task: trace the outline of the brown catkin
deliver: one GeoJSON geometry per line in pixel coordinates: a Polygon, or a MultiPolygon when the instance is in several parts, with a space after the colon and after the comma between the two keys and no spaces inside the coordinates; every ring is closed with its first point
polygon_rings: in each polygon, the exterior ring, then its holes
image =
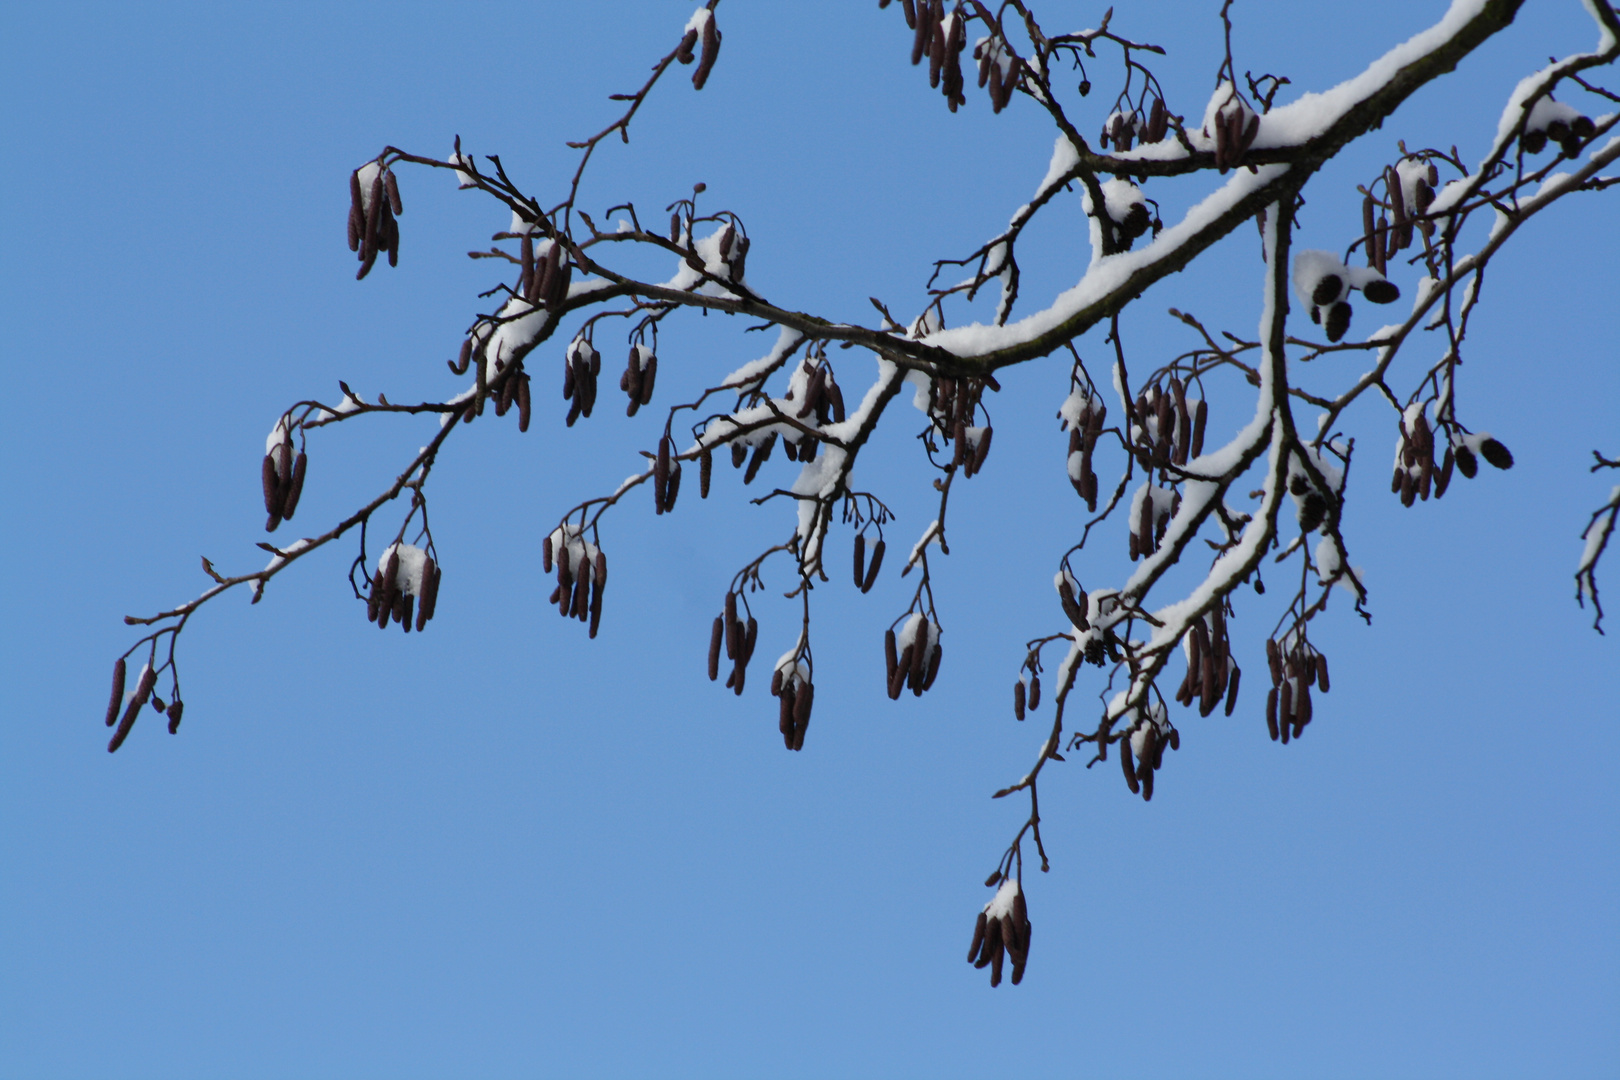
{"type": "Polygon", "coordinates": [[[1041,697],[1041,686],[1038,674],[1032,674],[1029,685],[1028,702],[1028,707],[1030,711],[1034,711],[1038,709],[1041,697]]]}
{"type": "Polygon", "coordinates": [[[1014,684],[1014,709],[1015,719],[1021,722],[1025,719],[1026,709],[1026,686],[1021,678],[1014,684]]]}
{"type": "Polygon", "coordinates": [[[402,203],[395,174],[390,169],[384,172],[386,191],[391,212],[395,215],[401,215],[403,211],[402,203]]]}
{"type": "Polygon", "coordinates": [[[301,450],[297,455],[293,466],[291,479],[287,489],[282,510],[282,515],[285,520],[291,520],[300,498],[307,466],[307,454],[301,450]]]}
{"type": "Polygon", "coordinates": [[[640,393],[639,400],[642,405],[650,404],[654,391],[657,374],[657,355],[650,355],[647,359],[641,374],[640,393]]]}
{"type": "Polygon", "coordinates": [[[794,705],[794,732],[792,749],[796,751],[801,750],[813,706],[814,689],[813,684],[806,682],[799,688],[794,705]]]}
{"type": "Polygon", "coordinates": [[[908,645],[900,653],[897,659],[896,666],[892,669],[888,689],[891,700],[897,699],[904,688],[909,675],[913,645],[908,645]]]}
{"type": "Polygon", "coordinates": [[[1224,715],[1228,717],[1233,715],[1238,696],[1238,691],[1241,674],[1241,669],[1233,665],[1229,676],[1224,711],[1224,715]]]}
{"type": "Polygon", "coordinates": [[[854,542],[853,569],[853,576],[855,587],[864,591],[863,587],[865,576],[865,543],[864,534],[857,533],[854,542]]]}
{"type": "Polygon", "coordinates": [[[1119,739],[1120,760],[1125,779],[1132,794],[1138,794],[1140,790],[1130,747],[1130,736],[1128,732],[1119,739]]]}
{"type": "Polygon", "coordinates": [[[1268,692],[1265,714],[1269,734],[1272,741],[1276,741],[1279,737],[1277,713],[1279,691],[1274,685],[1268,692]]]}
{"type": "Polygon", "coordinates": [[[711,448],[705,446],[701,452],[699,460],[700,466],[700,498],[707,499],[709,494],[711,484],[713,460],[711,448]]]}
{"type": "Polygon", "coordinates": [[[712,626],[708,658],[708,676],[710,681],[716,681],[718,676],[720,652],[725,636],[725,621],[723,616],[717,616],[712,626]]]}
{"type": "Polygon", "coordinates": [[[929,690],[937,677],[942,661],[942,646],[936,643],[931,651],[921,689],[925,691],[929,690]]]}
{"type": "Polygon", "coordinates": [[[987,923],[987,914],[981,910],[977,917],[967,960],[970,964],[975,962],[986,937],[987,923]]]}
{"type": "Polygon", "coordinates": [[[870,561],[867,567],[866,575],[861,587],[863,593],[870,592],[876,581],[882,564],[886,547],[885,541],[880,538],[873,547],[870,561]]]}
{"type": "Polygon", "coordinates": [[[279,517],[277,502],[279,484],[276,472],[276,466],[275,455],[267,453],[263,460],[261,470],[261,478],[263,491],[264,505],[267,513],[279,517]]]}
{"type": "Polygon", "coordinates": [[[529,383],[529,376],[524,372],[517,372],[513,376],[518,379],[516,394],[519,413],[518,427],[520,432],[527,432],[532,416],[529,383]]]}
{"type": "Polygon", "coordinates": [[[170,703],[168,710],[168,730],[171,735],[177,733],[182,717],[184,703],[178,699],[170,703]]]}
{"type": "Polygon", "coordinates": [[[896,636],[892,628],[885,632],[884,642],[885,658],[885,675],[886,685],[892,685],[898,664],[896,642],[896,636]]]}
{"type": "Polygon", "coordinates": [[[125,688],[127,673],[127,664],[125,658],[121,657],[115,661],[113,672],[111,695],[106,714],[105,726],[112,726],[117,719],[125,688]]]}
{"type": "Polygon", "coordinates": [[[737,659],[740,651],[741,643],[738,632],[740,626],[737,616],[736,594],[728,590],[725,598],[723,610],[726,658],[732,660],[737,659]]]}
{"type": "Polygon", "coordinates": [[[1282,673],[1280,649],[1276,641],[1268,638],[1266,644],[1267,658],[1273,685],[1276,686],[1282,682],[1282,673]]]}
{"type": "Polygon", "coordinates": [[[1317,653],[1315,657],[1315,673],[1317,685],[1324,694],[1330,691],[1330,683],[1328,669],[1328,662],[1323,654],[1317,653]]]}

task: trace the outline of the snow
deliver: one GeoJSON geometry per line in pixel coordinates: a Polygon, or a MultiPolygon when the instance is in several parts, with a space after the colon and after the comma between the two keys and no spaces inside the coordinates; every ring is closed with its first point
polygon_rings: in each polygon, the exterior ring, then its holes
{"type": "Polygon", "coordinates": [[[379,575],[385,573],[391,556],[397,551],[399,555],[398,586],[405,596],[421,596],[425,569],[426,551],[414,545],[396,543],[385,549],[378,558],[377,571],[379,575]]]}
{"type": "Polygon", "coordinates": [[[279,447],[290,440],[289,422],[288,416],[284,415],[278,419],[275,426],[266,438],[265,451],[266,455],[271,455],[276,453],[279,447]]]}
{"type": "Polygon", "coordinates": [[[696,30],[701,35],[705,26],[713,16],[706,6],[700,6],[691,16],[683,29],[683,32],[696,30]]]}
{"type": "Polygon", "coordinates": [[[1003,881],[991,901],[984,905],[983,912],[987,919],[999,919],[1009,917],[1013,912],[1016,899],[1020,892],[1020,886],[1015,879],[1008,878],[1003,881]]]}

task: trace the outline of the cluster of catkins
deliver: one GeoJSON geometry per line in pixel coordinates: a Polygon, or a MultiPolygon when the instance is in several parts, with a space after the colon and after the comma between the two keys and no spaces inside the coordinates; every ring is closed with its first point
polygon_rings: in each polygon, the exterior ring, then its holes
{"type": "Polygon", "coordinates": [[[554,240],[542,240],[543,250],[537,253],[531,233],[524,233],[520,246],[520,276],[516,292],[528,303],[542,307],[548,311],[555,311],[567,297],[571,280],[572,264],[568,261],[560,243],[554,240]]]}
{"type": "MultiPolygon", "coordinates": [[[[1381,276],[1385,274],[1388,261],[1414,243],[1414,231],[1428,238],[1433,231],[1433,222],[1423,216],[1434,201],[1439,180],[1438,169],[1432,161],[1426,162],[1416,157],[1408,157],[1383,171],[1386,203],[1378,203],[1369,191],[1363,198],[1364,243],[1368,265],[1381,276]]],[[[1398,293],[1391,294],[1388,300],[1379,300],[1367,292],[1369,300],[1382,303],[1396,298],[1398,293]]]]}
{"type": "Polygon", "coordinates": [[[565,354],[565,367],[563,395],[571,404],[565,423],[571,427],[582,415],[588,418],[594,406],[597,392],[597,377],[600,373],[601,357],[589,340],[576,336],[565,354]]]}
{"type": "Polygon", "coordinates": [[[1312,322],[1323,325],[1329,342],[1338,342],[1348,330],[1353,312],[1348,297],[1352,290],[1359,289],[1369,302],[1387,305],[1400,297],[1399,288],[1383,277],[1382,266],[1361,268],[1349,267],[1330,251],[1304,250],[1295,256],[1293,279],[1296,294],[1309,309],[1312,322]]]}
{"type": "Polygon", "coordinates": [[[739,618],[736,592],[727,591],[723,607],[723,613],[714,620],[708,656],[708,673],[710,681],[718,680],[720,654],[723,645],[726,658],[733,662],[733,668],[724,685],[739,697],[743,692],[747,665],[753,653],[757,639],[758,627],[756,619],[750,614],[745,623],[739,618]]]}
{"type": "Polygon", "coordinates": [[[814,689],[808,667],[795,658],[778,666],[773,673],[770,693],[779,699],[779,728],[788,750],[801,751],[813,704],[814,689]]]}
{"type": "Polygon", "coordinates": [[[1170,376],[1167,388],[1156,384],[1141,391],[1136,401],[1137,425],[1133,433],[1139,463],[1146,470],[1170,464],[1183,467],[1191,459],[1201,456],[1207,422],[1207,406],[1202,397],[1189,403],[1185,386],[1177,376],[1170,376]]]}
{"type": "Polygon", "coordinates": [[[987,456],[993,435],[993,428],[988,425],[981,427],[970,426],[982,387],[975,381],[941,376],[931,380],[929,410],[937,425],[954,444],[951,468],[960,469],[964,478],[970,478],[981,469],[987,456]]]}
{"type": "Polygon", "coordinates": [[[558,528],[545,538],[542,548],[544,572],[551,573],[555,561],[558,584],[549,598],[549,603],[556,605],[561,615],[589,622],[589,637],[597,636],[600,623],[607,573],[606,555],[594,545],[584,540],[582,527],[575,525],[565,525],[558,528]]]}
{"type": "MultiPolygon", "coordinates": [[[[947,16],[942,0],[901,0],[907,26],[915,31],[910,63],[917,66],[925,56],[929,59],[930,87],[941,89],[952,112],[966,102],[960,58],[966,44],[966,18],[960,4],[947,16]]],[[[988,75],[981,64],[980,87],[984,86],[988,75]]],[[[879,9],[888,7],[890,0],[879,0],[879,9]]],[[[976,49],[974,54],[977,59],[980,51],[976,49]]]]}
{"type": "Polygon", "coordinates": [[[1032,671],[1027,679],[1020,677],[1014,684],[1014,716],[1020,722],[1025,719],[1026,711],[1036,711],[1041,701],[1041,685],[1039,673],[1032,671]]]}
{"type": "MultiPolygon", "coordinates": [[[[1201,133],[1214,141],[1214,158],[1217,169],[1222,173],[1242,166],[1244,156],[1257,137],[1260,127],[1260,117],[1229,83],[1222,86],[1227,92],[1226,100],[1217,106],[1212,101],[1201,133]]],[[[1217,90],[1216,99],[1220,98],[1220,90],[1217,90]]]]}
{"type": "Polygon", "coordinates": [[[1166,745],[1173,750],[1179,750],[1179,732],[1169,722],[1167,713],[1162,702],[1145,708],[1136,708],[1126,715],[1135,715],[1135,721],[1121,733],[1118,744],[1124,778],[1131,792],[1142,796],[1145,801],[1151,801],[1154,787],[1154,774],[1161,766],[1166,745]]]}
{"type": "MultiPolygon", "coordinates": [[[[528,374],[520,368],[516,368],[506,378],[496,396],[495,403],[495,413],[497,417],[504,416],[515,404],[518,409],[518,427],[520,432],[527,432],[531,416],[531,400],[528,374]]],[[[497,358],[495,365],[497,374],[505,370],[505,363],[497,358]]]]}
{"type": "Polygon", "coordinates": [[[642,405],[650,404],[653,396],[657,373],[657,357],[652,350],[643,345],[633,345],[630,349],[625,372],[621,375],[620,388],[629,398],[625,415],[633,418],[642,405]]]}
{"type": "Polygon", "coordinates": [[[1448,489],[1454,467],[1466,477],[1473,478],[1478,473],[1478,458],[1483,457],[1496,468],[1507,469],[1513,466],[1513,455],[1503,443],[1488,435],[1461,435],[1454,443],[1449,438],[1439,467],[1435,462],[1435,437],[1426,415],[1426,403],[1417,402],[1402,412],[1397,442],[1391,491],[1400,495],[1403,506],[1409,507],[1419,500],[1427,500],[1432,492],[1438,500],[1448,489]]]}
{"type": "Polygon", "coordinates": [[[262,462],[261,475],[264,503],[268,516],[265,530],[274,531],[283,520],[289,520],[293,517],[300,498],[306,472],[307,456],[302,449],[294,457],[290,430],[284,419],[272,432],[267,441],[267,451],[262,462]]]}
{"type": "Polygon", "coordinates": [[[396,266],[400,236],[396,216],[402,214],[402,204],[395,175],[391,170],[377,162],[371,162],[352,172],[350,184],[351,204],[348,226],[348,241],[351,251],[357,252],[361,265],[356,279],[364,278],[372,268],[380,251],[386,251],[390,266],[396,266]]]}
{"type": "MultiPolygon", "coordinates": [[[[1093,601],[1066,567],[1059,570],[1054,577],[1054,586],[1065,614],[1075,628],[1074,640],[1083,644],[1085,662],[1100,667],[1110,660],[1118,662],[1120,658],[1120,639],[1112,629],[1093,629],[1088,614],[1092,609],[1093,601]]],[[[1096,604],[1099,615],[1107,614],[1111,605],[1117,602],[1110,595],[1112,591],[1097,593],[1096,604]]]]}
{"type": "Polygon", "coordinates": [[[722,36],[718,30],[713,12],[707,8],[700,8],[693,16],[676,51],[676,59],[683,64],[691,64],[694,59],[694,50],[701,38],[701,52],[698,56],[698,66],[692,77],[693,87],[699,90],[703,88],[717,58],[722,36]]]}
{"type": "Polygon", "coordinates": [[[1027,963],[1032,928],[1028,916],[1025,898],[1019,882],[1012,878],[1002,878],[998,871],[987,884],[999,886],[996,895],[984,907],[977,917],[967,960],[977,968],[991,967],[991,987],[999,986],[1002,977],[1004,958],[1010,957],[1012,961],[1011,984],[1016,985],[1021,982],[1027,963]]]}
{"type": "Polygon", "coordinates": [[[434,615],[442,572],[430,555],[415,545],[395,543],[379,556],[378,572],[372,577],[367,602],[368,621],[386,629],[391,621],[399,623],[405,633],[411,632],[413,621],[416,631],[421,632],[434,615]]]}
{"type": "Polygon", "coordinates": [[[855,587],[864,594],[869,592],[874,585],[877,578],[884,558],[886,547],[885,541],[880,537],[873,546],[870,563],[866,562],[866,541],[863,533],[857,533],[854,542],[853,576],[855,587]]]}
{"type": "MultiPolygon", "coordinates": [[[[804,420],[813,414],[818,424],[843,423],[846,418],[845,404],[841,389],[829,364],[823,358],[813,364],[808,358],[801,362],[800,372],[805,376],[803,397],[794,415],[796,419],[804,420]]],[[[801,444],[796,454],[790,447],[786,451],[791,459],[810,461],[815,457],[813,438],[807,448],[801,444]]],[[[791,387],[786,394],[786,400],[793,400],[794,391],[791,387]]]]}
{"type": "Polygon", "coordinates": [[[1577,157],[1584,142],[1592,137],[1595,132],[1594,121],[1567,104],[1554,101],[1549,95],[1538,100],[1529,112],[1520,142],[1523,151],[1530,154],[1538,154],[1551,142],[1559,144],[1565,157],[1577,157]]]}
{"type": "Polygon", "coordinates": [[[1231,657],[1228,630],[1222,606],[1218,605],[1208,614],[1196,620],[1182,639],[1187,658],[1187,671],[1174,699],[1184,706],[1191,706],[1194,699],[1198,699],[1200,716],[1208,717],[1225,696],[1225,716],[1232,716],[1238,696],[1241,670],[1231,657]]]}
{"type": "Polygon", "coordinates": [[[660,515],[673,510],[679,491],[682,473],[681,464],[676,457],[672,438],[667,434],[660,437],[657,451],[654,456],[653,487],[656,514],[660,515]]]}
{"type": "MultiPolygon", "coordinates": [[[[506,370],[507,364],[498,357],[494,363],[494,373],[489,368],[487,349],[491,334],[487,324],[481,324],[464,340],[457,361],[447,361],[448,366],[455,375],[464,375],[476,360],[476,394],[474,406],[463,413],[463,421],[470,423],[475,415],[482,414],[491,378],[506,370]]],[[[502,383],[496,397],[496,416],[503,416],[515,404],[518,409],[520,431],[527,431],[532,414],[532,405],[528,374],[518,366],[502,383]]]]}
{"type": "Polygon", "coordinates": [[[1286,744],[1293,738],[1298,739],[1312,717],[1311,686],[1316,686],[1325,694],[1331,689],[1326,657],[1303,640],[1299,640],[1285,656],[1276,640],[1268,639],[1266,645],[1268,664],[1273,685],[1267,696],[1266,719],[1270,738],[1286,744]]]}
{"type": "Polygon", "coordinates": [[[1145,482],[1136,492],[1132,502],[1129,520],[1132,526],[1128,538],[1129,557],[1133,561],[1153,555],[1162,542],[1168,525],[1180,508],[1180,494],[1175,490],[1145,482]]]}
{"type": "Polygon", "coordinates": [[[1077,388],[1058,413],[1060,429],[1067,428],[1069,432],[1069,447],[1066,462],[1067,474],[1076,492],[1086,503],[1089,511],[1096,512],[1098,496],[1098,478],[1091,465],[1096,443],[1102,432],[1107,413],[1106,404],[1077,388]]]}
{"type": "MultiPolygon", "coordinates": [[[[719,234],[715,244],[728,281],[741,282],[745,277],[746,259],[751,243],[747,236],[739,233],[734,222],[728,222],[719,234]]],[[[685,253],[684,260],[689,267],[699,273],[708,272],[708,265],[694,246],[685,253]]],[[[671,217],[671,241],[679,244],[682,229],[680,215],[677,211],[671,217]]]]}
{"type": "Polygon", "coordinates": [[[183,702],[177,698],[166,705],[163,700],[153,694],[157,675],[150,662],[144,665],[138,677],[135,691],[126,704],[124,698],[127,675],[126,659],[121,657],[115,662],[111,695],[106,714],[106,726],[111,727],[117,721],[117,727],[108,744],[108,753],[115,752],[125,741],[141,709],[149,702],[158,714],[167,713],[169,721],[168,729],[171,734],[177,733],[183,711],[183,702]]]}
{"type": "Polygon", "coordinates": [[[1010,53],[1004,41],[998,38],[983,39],[975,45],[973,56],[978,62],[978,87],[987,91],[994,113],[998,113],[1006,107],[1023,74],[1023,61],[1010,53]]]}
{"type": "Polygon", "coordinates": [[[933,685],[938,673],[942,656],[942,649],[939,641],[941,630],[938,624],[920,613],[914,613],[905,620],[898,635],[892,627],[885,632],[884,645],[888,694],[891,700],[897,700],[908,687],[918,697],[933,685]]]}
{"type": "Polygon", "coordinates": [[[1116,150],[1124,151],[1131,149],[1133,141],[1139,138],[1144,146],[1162,141],[1168,132],[1171,116],[1162,98],[1155,97],[1146,117],[1136,110],[1113,113],[1105,120],[1099,140],[1100,147],[1107,149],[1111,142],[1116,150]]]}

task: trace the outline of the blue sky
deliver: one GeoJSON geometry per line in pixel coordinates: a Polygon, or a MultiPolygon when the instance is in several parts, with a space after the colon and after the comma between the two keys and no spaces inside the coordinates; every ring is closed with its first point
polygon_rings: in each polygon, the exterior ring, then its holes
{"type": "MultiPolygon", "coordinates": [[[[467,258],[507,217],[439,176],[404,171],[401,263],[358,284],[341,235],[348,172],[388,143],[443,157],[456,134],[548,200],[574,167],[563,141],[595,132],[682,26],[688,4],[41,5],[8,13],[0,43],[0,126],[15,161],[0,181],[0,300],[11,416],[0,435],[5,699],[0,735],[0,1075],[21,1077],[540,1076],[1118,1076],[1605,1076],[1620,1058],[1620,859],[1615,842],[1620,661],[1571,598],[1579,532],[1613,480],[1587,474],[1591,449],[1620,450],[1613,323],[1615,199],[1575,198],[1529,225],[1491,268],[1462,383],[1466,415],[1510,444],[1519,463],[1404,511],[1383,482],[1394,420],[1370,401],[1344,419],[1360,448],[1347,511],[1352,557],[1372,586],[1370,629],[1338,602],[1312,629],[1335,674],[1307,738],[1284,749],[1265,739],[1256,677],[1233,719],[1187,717],[1150,806],[1129,797],[1115,770],[1053,765],[1041,791],[1051,873],[1025,875],[1036,940],[1024,985],[993,990],[962,961],[987,875],[1024,812],[987,796],[1029,767],[1040,733],[1013,720],[1008,699],[1025,640],[1060,626],[1050,575],[1081,521],[1054,420],[1069,365],[1057,357],[1005,372],[987,470],[952,496],[951,556],[934,563],[948,658],[934,691],[893,704],[881,694],[881,633],[911,595],[890,569],[868,597],[835,583],[816,593],[817,709],[804,754],[784,753],[763,685],[738,700],[703,678],[707,630],[732,572],[792,528],[780,509],[748,507],[730,470],[666,519],[634,499],[603,532],[614,576],[598,641],[546,611],[538,542],[563,510],[635,469],[655,422],[609,409],[565,431],[557,339],[535,355],[535,428],[485,419],[452,440],[435,475],[433,515],[446,573],[437,619],[422,636],[369,633],[344,579],[352,549],[340,543],[278,578],[258,607],[230,595],[196,617],[180,644],[188,710],[176,738],[149,712],[117,756],[104,753],[107,669],[135,635],[119,623],[200,591],[199,554],[228,571],[262,566],[258,463],[266,430],[293,400],[354,389],[405,401],[459,390],[444,368],[493,274],[467,258]]],[[[650,100],[627,146],[605,147],[583,204],[663,206],[700,180],[750,227],[749,277],[782,303],[838,319],[869,320],[868,295],[915,313],[932,259],[969,252],[1001,225],[1044,173],[1052,135],[1023,100],[993,119],[979,96],[954,117],[907,60],[901,14],[869,3],[790,5],[723,3],[724,51],[707,90],[674,79],[650,100]]],[[[1595,39],[1580,4],[1532,0],[1511,28],[1311,184],[1299,244],[1341,249],[1360,218],[1353,186],[1395,155],[1396,138],[1480,154],[1518,77],[1595,39]]],[[[1437,3],[1237,4],[1237,65],[1325,89],[1440,16],[1437,3]]],[[[1194,346],[1170,305],[1247,335],[1259,316],[1258,240],[1243,229],[1190,271],[1158,285],[1123,320],[1130,347],[1156,363],[1194,346]]],[[[434,422],[380,419],[319,434],[294,536],[333,520],[383,487],[434,422]]],[[[1113,28],[1171,50],[1157,69],[1178,111],[1198,114],[1218,63],[1215,4],[1119,3],[1113,28]]],[[[664,333],[658,396],[668,402],[765,350],[732,319],[687,317],[664,333]]],[[[860,473],[899,513],[905,544],[934,516],[910,410],[894,409],[860,473]]],[[[1087,255],[1079,209],[1066,206],[1028,255],[1028,296],[1071,285],[1087,255]]],[[[1284,589],[1240,598],[1234,630],[1240,664],[1257,674],[1284,589]]],[[[791,643],[798,609],[761,603],[762,656],[791,643]]],[[[1096,581],[1127,573],[1122,529],[1081,556],[1096,581]]],[[[1100,123],[1117,69],[1102,57],[1084,126],[1100,123]]],[[[1090,25],[1099,10],[1047,3],[1048,28],[1090,25]]],[[[1243,395],[1215,402],[1211,430],[1249,416],[1243,395]]],[[[1176,207],[1208,190],[1197,180],[1147,191],[1176,207]]],[[[845,388],[865,386],[869,362],[835,353],[845,388]]],[[[1439,346],[1422,342],[1403,365],[1404,389],[1439,346]]]]}

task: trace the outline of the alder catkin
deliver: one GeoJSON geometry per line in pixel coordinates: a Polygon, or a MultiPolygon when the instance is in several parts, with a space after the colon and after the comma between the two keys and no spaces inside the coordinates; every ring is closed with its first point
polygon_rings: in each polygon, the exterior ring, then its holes
{"type": "Polygon", "coordinates": [[[732,660],[736,660],[740,652],[741,643],[738,633],[740,625],[737,617],[736,594],[728,590],[725,598],[723,610],[726,658],[732,660]]]}
{"type": "Polygon", "coordinates": [[[711,682],[716,681],[718,676],[720,652],[725,635],[725,621],[723,616],[717,616],[712,626],[708,658],[708,677],[711,682]]]}
{"type": "Polygon", "coordinates": [[[282,517],[286,520],[291,520],[300,498],[304,482],[307,463],[307,454],[301,450],[297,455],[293,466],[291,479],[287,489],[282,510],[282,517]]]}
{"type": "Polygon", "coordinates": [[[1238,691],[1241,674],[1241,669],[1234,664],[1229,675],[1224,711],[1224,715],[1228,717],[1233,715],[1238,696],[1238,691]]]}
{"type": "Polygon", "coordinates": [[[936,643],[932,649],[921,689],[925,692],[930,689],[938,675],[942,660],[942,646],[936,643]]]}
{"type": "Polygon", "coordinates": [[[1323,654],[1317,653],[1315,659],[1315,673],[1317,685],[1324,694],[1330,691],[1330,685],[1327,660],[1323,654]]]}
{"type": "Polygon", "coordinates": [[[1132,794],[1138,794],[1140,789],[1130,747],[1130,737],[1128,731],[1119,739],[1120,760],[1125,779],[1132,794]]]}
{"type": "Polygon", "coordinates": [[[1269,734],[1272,741],[1277,741],[1279,737],[1278,722],[1278,702],[1279,692],[1277,687],[1273,686],[1268,692],[1265,714],[1269,734]]]}
{"type": "Polygon", "coordinates": [[[119,708],[122,704],[127,675],[127,664],[125,658],[121,657],[115,661],[113,672],[111,696],[106,714],[105,726],[113,726],[118,716],[119,708]]]}
{"type": "Polygon", "coordinates": [[[180,724],[183,711],[183,702],[178,699],[170,703],[168,710],[168,730],[171,735],[177,733],[180,724]]]}
{"type": "Polygon", "coordinates": [[[1029,685],[1028,700],[1028,709],[1033,712],[1037,710],[1040,702],[1041,694],[1041,688],[1039,674],[1032,674],[1029,685]]]}
{"type": "Polygon", "coordinates": [[[1026,707],[1026,685],[1021,679],[1014,682],[1014,707],[1015,719],[1021,722],[1025,719],[1026,707]]]}
{"type": "Polygon", "coordinates": [[[867,567],[866,575],[861,587],[862,593],[868,593],[873,588],[883,561],[886,545],[885,541],[881,537],[873,547],[871,559],[867,567]]]}
{"type": "Polygon", "coordinates": [[[864,592],[865,568],[865,545],[864,534],[858,533],[854,539],[853,576],[855,587],[864,592]]]}

